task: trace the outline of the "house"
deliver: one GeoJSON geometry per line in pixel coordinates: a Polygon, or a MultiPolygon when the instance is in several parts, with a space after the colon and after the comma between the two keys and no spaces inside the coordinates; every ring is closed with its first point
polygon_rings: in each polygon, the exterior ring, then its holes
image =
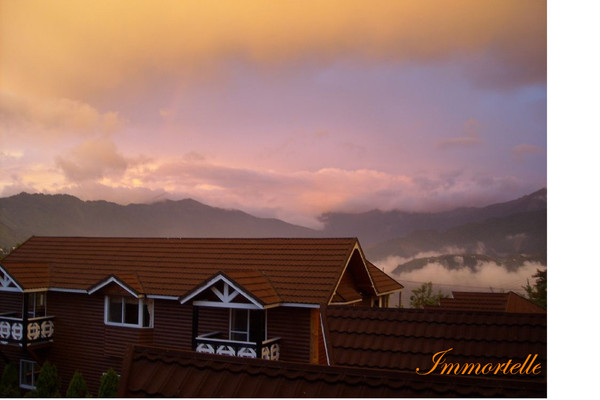
{"type": "Polygon", "coordinates": [[[440,299],[440,306],[426,306],[429,308],[439,308],[451,310],[465,310],[494,311],[514,313],[546,313],[546,310],[512,291],[502,293],[482,292],[472,292],[452,291],[452,297],[440,299]]]}
{"type": "Polygon", "coordinates": [[[401,292],[402,286],[366,260],[357,238],[289,239],[205,239],[32,237],[0,262],[0,366],[12,361],[19,368],[21,388],[33,389],[40,366],[46,359],[57,365],[64,387],[76,369],[82,373],[92,393],[96,390],[102,373],[112,367],[120,374],[123,356],[130,345],[166,347],[208,354],[325,365],[331,363],[323,322],[326,307],[331,305],[383,307],[388,304],[390,295],[401,292]]]}
{"type": "Polygon", "coordinates": [[[328,366],[283,362],[276,363],[258,359],[224,357],[188,351],[152,347],[132,346],[125,358],[118,397],[146,397],[241,398],[255,397],[282,398],[296,397],[313,398],[397,398],[482,397],[496,398],[505,397],[547,397],[545,384],[533,381],[522,381],[517,384],[510,380],[484,377],[435,375],[421,376],[414,373],[375,369],[362,369],[339,366],[328,366]]]}

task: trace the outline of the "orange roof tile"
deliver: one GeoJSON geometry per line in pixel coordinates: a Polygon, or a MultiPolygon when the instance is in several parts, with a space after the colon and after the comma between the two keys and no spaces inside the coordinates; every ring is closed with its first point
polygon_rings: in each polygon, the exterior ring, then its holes
{"type": "Polygon", "coordinates": [[[367,267],[372,280],[374,284],[378,294],[382,294],[397,291],[403,288],[403,286],[373,264],[367,260],[367,267]]]}
{"type": "Polygon", "coordinates": [[[335,365],[363,368],[374,368],[410,372],[414,373],[416,368],[424,369],[431,366],[433,354],[448,349],[453,348],[446,356],[449,362],[471,362],[490,363],[505,362],[509,359],[522,361],[529,354],[537,354],[543,368],[542,374],[530,378],[545,380],[546,375],[547,345],[547,321],[546,314],[518,314],[491,312],[461,311],[434,309],[427,310],[417,309],[375,309],[348,307],[330,307],[326,311],[326,324],[332,348],[332,360],[335,365]]]}
{"type": "Polygon", "coordinates": [[[316,365],[212,355],[171,349],[134,346],[127,353],[124,359],[122,376],[119,387],[119,397],[266,398],[395,398],[482,397],[546,397],[546,386],[544,382],[524,381],[516,385],[513,381],[486,377],[430,375],[421,376],[414,373],[316,365]]]}
{"type": "MultiPolygon", "coordinates": [[[[296,239],[276,238],[262,239],[152,238],[32,237],[3,260],[0,265],[25,289],[36,287],[88,290],[112,275],[136,291],[146,295],[181,297],[220,272],[232,277],[236,282],[267,302],[326,303],[353,251],[361,251],[356,238],[318,238],[296,239]]],[[[379,277],[375,281],[380,282],[383,278],[379,277]]]]}

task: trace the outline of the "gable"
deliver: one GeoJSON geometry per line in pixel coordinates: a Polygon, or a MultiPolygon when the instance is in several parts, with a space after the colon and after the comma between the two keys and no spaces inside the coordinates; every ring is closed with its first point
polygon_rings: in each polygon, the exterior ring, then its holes
{"type": "Polygon", "coordinates": [[[328,304],[347,304],[361,301],[365,297],[377,294],[374,285],[367,268],[366,261],[357,243],[353,250],[331,296],[328,304]]]}
{"type": "Polygon", "coordinates": [[[250,292],[245,288],[223,273],[220,272],[180,299],[182,304],[192,300],[195,306],[202,306],[224,308],[259,309],[265,309],[264,304],[250,292]]]}
{"type": "Polygon", "coordinates": [[[23,290],[11,276],[0,266],[0,291],[9,292],[23,292],[23,290]]]}
{"type": "Polygon", "coordinates": [[[104,295],[116,295],[127,296],[140,297],[142,294],[131,286],[139,286],[134,283],[130,281],[133,285],[127,283],[119,277],[111,275],[99,282],[88,290],[88,294],[100,293],[104,295]]]}

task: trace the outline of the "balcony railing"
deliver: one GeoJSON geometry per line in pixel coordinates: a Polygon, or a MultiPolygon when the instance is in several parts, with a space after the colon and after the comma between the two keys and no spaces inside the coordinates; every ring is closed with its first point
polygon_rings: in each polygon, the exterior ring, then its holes
{"type": "Polygon", "coordinates": [[[18,317],[16,313],[11,314],[4,314],[0,315],[0,343],[5,344],[14,343],[12,344],[27,345],[53,341],[54,329],[54,316],[33,317],[27,318],[26,324],[23,318],[18,317]]]}
{"type": "Polygon", "coordinates": [[[195,347],[197,352],[204,353],[233,356],[252,358],[260,358],[270,360],[279,360],[280,348],[280,337],[273,338],[259,342],[252,342],[229,340],[220,338],[222,332],[213,332],[196,337],[195,342],[195,347]]]}

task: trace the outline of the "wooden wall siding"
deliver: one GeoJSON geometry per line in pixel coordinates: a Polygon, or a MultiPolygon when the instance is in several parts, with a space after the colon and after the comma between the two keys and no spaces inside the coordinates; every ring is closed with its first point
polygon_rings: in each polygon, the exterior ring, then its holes
{"type": "Polygon", "coordinates": [[[230,311],[226,308],[218,308],[198,307],[198,334],[203,334],[218,331],[228,335],[229,329],[229,319],[230,311]]]}
{"type": "Polygon", "coordinates": [[[57,365],[58,371],[61,377],[63,390],[65,390],[76,369],[81,372],[92,394],[96,394],[102,373],[111,368],[120,373],[122,357],[106,357],[104,338],[105,331],[104,318],[104,295],[95,295],[49,292],[48,296],[47,313],[55,316],[55,324],[54,341],[49,347],[48,357],[49,361],[57,365]]]}
{"type": "Polygon", "coordinates": [[[24,360],[37,361],[27,351],[18,346],[14,345],[0,345],[0,373],[2,373],[6,364],[10,362],[17,367],[17,371],[19,368],[19,360],[24,359],[24,360]]]}
{"type": "Polygon", "coordinates": [[[306,363],[310,362],[311,348],[310,336],[311,318],[311,309],[307,308],[281,307],[276,307],[267,311],[267,329],[269,338],[277,337],[281,337],[280,348],[280,361],[302,362],[306,363]]]}
{"type": "Polygon", "coordinates": [[[153,329],[147,328],[133,328],[127,327],[105,326],[104,333],[104,352],[106,356],[121,357],[125,354],[130,344],[136,344],[153,345],[153,329]]]}
{"type": "Polygon", "coordinates": [[[172,347],[184,350],[191,350],[192,340],[192,326],[193,306],[190,304],[181,304],[175,300],[164,300],[154,299],[154,329],[153,340],[155,346],[166,347],[172,347]]]}
{"type": "Polygon", "coordinates": [[[23,293],[7,292],[0,292],[0,313],[8,313],[15,312],[20,315],[22,311],[23,301],[23,293]]]}
{"type": "Polygon", "coordinates": [[[319,320],[320,318],[319,309],[311,309],[310,312],[310,363],[315,364],[319,364],[319,359],[320,355],[319,350],[319,338],[320,324],[319,320]]]}
{"type": "MultiPolygon", "coordinates": [[[[192,331],[193,305],[180,303],[173,300],[154,300],[154,328],[146,329],[105,326],[104,321],[104,294],[98,293],[93,295],[70,293],[48,292],[47,314],[55,316],[55,327],[54,342],[46,347],[34,350],[36,357],[42,362],[48,360],[57,366],[62,382],[63,391],[65,391],[71,378],[76,370],[81,372],[92,394],[96,396],[102,374],[112,367],[120,375],[123,360],[127,347],[131,344],[151,345],[189,350],[192,345],[192,331]]],[[[313,361],[326,362],[322,346],[319,342],[321,335],[313,335],[313,341],[311,345],[311,318],[314,332],[320,331],[320,322],[310,316],[315,312],[308,308],[278,307],[267,311],[267,320],[268,338],[281,337],[281,361],[310,362],[313,354],[313,361]]],[[[229,326],[229,309],[198,308],[198,334],[216,331],[228,332],[229,326]]],[[[9,360],[17,364],[21,358],[34,359],[20,348],[3,345],[0,349],[1,364],[9,360]]],[[[1,297],[0,306],[12,309],[22,301],[19,295],[4,293],[1,297]]]]}
{"type": "Polygon", "coordinates": [[[321,316],[319,311],[318,314],[319,318],[318,345],[318,355],[319,353],[318,363],[322,365],[328,365],[327,354],[326,348],[325,345],[325,340],[323,336],[323,327],[321,323],[321,316]]]}

